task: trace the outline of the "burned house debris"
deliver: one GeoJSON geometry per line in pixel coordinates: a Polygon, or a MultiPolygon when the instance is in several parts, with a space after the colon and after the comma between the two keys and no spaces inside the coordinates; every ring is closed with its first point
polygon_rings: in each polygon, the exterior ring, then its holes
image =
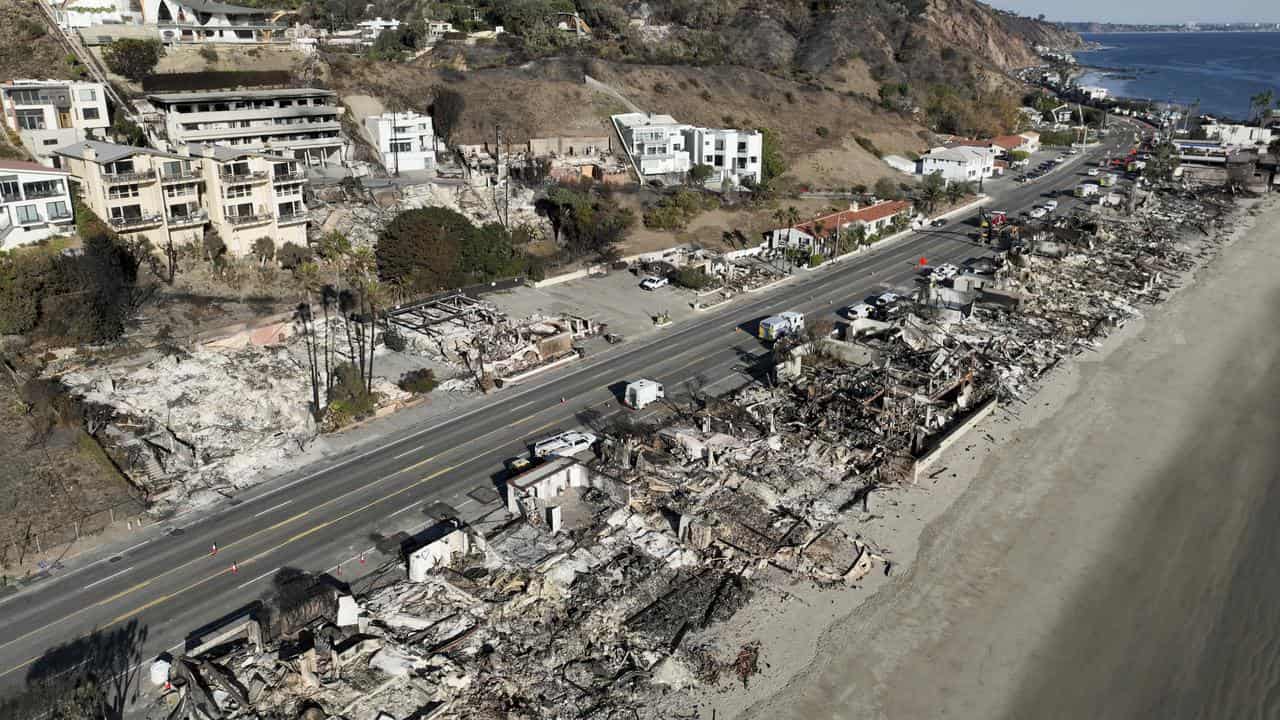
{"type": "MultiPolygon", "coordinates": [[[[843,326],[840,340],[811,331],[775,346],[754,382],[723,396],[667,396],[655,420],[595,418],[591,430],[601,437],[590,460],[557,457],[506,478],[505,518],[482,531],[453,520],[428,529],[394,562],[343,590],[312,577],[306,591],[290,594],[285,614],[265,613],[257,630],[231,628],[169,663],[158,676],[171,688],[157,704],[155,717],[275,718],[326,717],[368,720],[419,718],[556,718],[669,717],[668,691],[746,683],[768,663],[769,644],[726,640],[721,630],[759,595],[783,592],[800,582],[834,593],[892,569],[891,554],[866,533],[868,511],[920,477],[938,452],[996,407],[1017,408],[1062,360],[1096,349],[1107,334],[1167,297],[1181,276],[1225,238],[1232,220],[1225,202],[1168,189],[1154,193],[1135,214],[1070,218],[1024,231],[993,259],[974,263],[944,284],[924,277],[905,314],[889,322],[858,318],[843,326]]],[[[444,329],[489,312],[481,305],[459,300],[406,314],[401,323],[465,362],[498,363],[508,349],[478,358],[474,342],[444,329]]],[[[540,342],[513,328],[507,349],[540,342]]],[[[582,329],[551,324],[569,337],[582,329]]],[[[282,606],[279,594],[263,606],[282,606]]]]}

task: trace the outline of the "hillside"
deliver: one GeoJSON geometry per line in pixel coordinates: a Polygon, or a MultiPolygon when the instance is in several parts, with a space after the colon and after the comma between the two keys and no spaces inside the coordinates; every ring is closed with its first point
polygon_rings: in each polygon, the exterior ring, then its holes
{"type": "Polygon", "coordinates": [[[0,0],[0,79],[77,79],[81,77],[81,69],[70,61],[67,53],[52,35],[34,3],[17,0],[0,0]]]}

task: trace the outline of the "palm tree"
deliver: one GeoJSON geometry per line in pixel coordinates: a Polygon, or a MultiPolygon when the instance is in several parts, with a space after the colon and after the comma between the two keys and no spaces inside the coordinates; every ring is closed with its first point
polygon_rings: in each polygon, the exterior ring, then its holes
{"type": "Polygon", "coordinates": [[[827,255],[825,246],[826,238],[824,234],[826,229],[825,223],[820,220],[816,220],[813,224],[813,231],[815,251],[825,256],[827,255]]]}
{"type": "Polygon", "coordinates": [[[1257,113],[1260,128],[1264,125],[1269,111],[1275,99],[1274,92],[1270,90],[1266,90],[1254,95],[1250,97],[1250,117],[1257,113]]]}
{"type": "Polygon", "coordinates": [[[309,262],[299,267],[297,273],[304,293],[302,302],[297,306],[297,315],[306,344],[312,390],[313,416],[319,419],[324,408],[320,401],[320,368],[314,328],[314,321],[311,301],[314,294],[320,291],[321,285],[318,268],[315,263],[309,262]]]}

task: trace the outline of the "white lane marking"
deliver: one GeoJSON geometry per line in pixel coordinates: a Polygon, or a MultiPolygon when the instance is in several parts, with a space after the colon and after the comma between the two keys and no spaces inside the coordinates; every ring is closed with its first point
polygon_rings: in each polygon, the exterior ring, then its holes
{"type": "Polygon", "coordinates": [[[112,579],[132,570],[134,568],[128,567],[111,575],[96,581],[85,586],[85,589],[88,589],[112,579]]]}
{"type": "Polygon", "coordinates": [[[277,568],[266,572],[238,586],[236,590],[242,589],[263,579],[276,572],[280,568],[277,568]]]}
{"type": "Polygon", "coordinates": [[[131,546],[121,551],[116,554],[122,555],[127,553],[151,542],[151,539],[148,539],[131,546]]]}
{"type": "Polygon", "coordinates": [[[415,508],[418,507],[418,503],[414,503],[391,514],[388,518],[389,519],[397,516],[415,508]]]}
{"type": "Polygon", "coordinates": [[[476,501],[472,498],[468,498],[467,500],[459,504],[456,508],[460,509],[476,501]]]}
{"type": "Polygon", "coordinates": [[[411,449],[401,453],[393,456],[393,459],[399,459],[416,453],[423,449],[424,445],[418,445],[411,449]]]}
{"type": "Polygon", "coordinates": [[[293,498],[282,502],[272,507],[262,511],[255,514],[254,517],[258,517],[269,513],[293,502],[293,498]]]}

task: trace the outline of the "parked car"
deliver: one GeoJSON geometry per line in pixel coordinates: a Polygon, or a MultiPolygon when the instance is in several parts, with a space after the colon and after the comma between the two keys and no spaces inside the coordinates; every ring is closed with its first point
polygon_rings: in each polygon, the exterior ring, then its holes
{"type": "Polygon", "coordinates": [[[931,227],[941,227],[945,226],[949,221],[945,218],[937,218],[931,222],[931,227]]]}
{"type": "Polygon", "coordinates": [[[536,460],[521,456],[508,459],[504,462],[504,466],[508,474],[508,477],[513,477],[522,473],[532,468],[536,464],[536,460]]]}
{"type": "Polygon", "coordinates": [[[1059,206],[1059,202],[1056,200],[1049,200],[1042,205],[1043,209],[1050,213],[1055,212],[1059,206]]]}
{"type": "Polygon", "coordinates": [[[873,305],[864,302],[858,303],[845,309],[845,316],[851,320],[862,318],[870,318],[873,314],[875,309],[873,305]]]}
{"type": "Polygon", "coordinates": [[[908,309],[906,303],[893,302],[894,303],[881,307],[876,308],[872,318],[883,322],[887,322],[895,319],[905,314],[908,309]]]}
{"type": "Polygon", "coordinates": [[[932,276],[943,281],[952,279],[959,274],[959,268],[953,264],[944,264],[933,269],[932,276]]]}
{"type": "Polygon", "coordinates": [[[575,455],[591,448],[598,439],[593,433],[579,431],[566,431],[544,438],[533,445],[533,457],[538,458],[543,458],[551,456],[560,456],[565,457],[575,455]]]}
{"type": "Polygon", "coordinates": [[[1046,209],[1042,207],[1038,207],[1031,210],[1026,214],[1033,219],[1039,219],[1045,217],[1048,213],[1046,209]]]}
{"type": "Polygon", "coordinates": [[[641,288],[648,291],[653,291],[665,286],[669,285],[669,281],[666,277],[648,276],[643,279],[640,283],[641,288]]]}
{"type": "Polygon", "coordinates": [[[1098,168],[1090,168],[1086,171],[1088,176],[1094,177],[1099,176],[1100,172],[1098,168]]]}
{"type": "Polygon", "coordinates": [[[887,291],[875,297],[872,301],[872,303],[875,307],[880,308],[887,306],[896,302],[901,299],[901,296],[891,291],[887,291]]]}

